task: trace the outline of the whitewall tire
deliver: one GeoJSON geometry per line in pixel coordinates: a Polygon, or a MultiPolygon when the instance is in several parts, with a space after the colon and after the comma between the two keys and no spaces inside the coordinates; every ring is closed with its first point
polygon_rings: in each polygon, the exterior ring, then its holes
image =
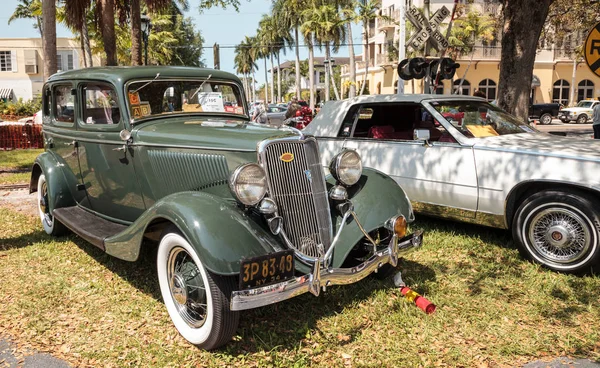
{"type": "Polygon", "coordinates": [[[211,274],[204,266],[193,247],[175,228],[172,227],[166,230],[160,241],[157,257],[157,267],[160,290],[167,310],[175,326],[181,335],[189,342],[203,349],[209,350],[217,348],[228,342],[236,331],[239,320],[239,313],[230,311],[229,306],[229,300],[234,287],[234,283],[232,278],[211,274]]]}
{"type": "Polygon", "coordinates": [[[50,201],[48,190],[48,184],[43,173],[38,177],[37,192],[37,199],[38,213],[45,232],[50,235],[57,236],[65,233],[66,229],[63,224],[56,220],[51,214],[50,201]]]}

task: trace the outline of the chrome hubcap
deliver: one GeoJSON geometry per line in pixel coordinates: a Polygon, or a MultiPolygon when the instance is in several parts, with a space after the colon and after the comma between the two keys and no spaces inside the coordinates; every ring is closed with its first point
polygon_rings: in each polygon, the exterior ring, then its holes
{"type": "Polygon", "coordinates": [[[52,226],[52,217],[49,212],[48,205],[48,199],[47,186],[46,182],[43,182],[42,185],[39,198],[39,208],[42,215],[42,220],[45,221],[48,226],[52,226]]]}
{"type": "Polygon", "coordinates": [[[537,253],[550,261],[558,263],[568,263],[576,261],[584,255],[590,246],[592,236],[586,223],[582,215],[570,209],[562,208],[548,208],[536,214],[531,221],[529,229],[529,239],[534,249],[537,253]]]}
{"type": "Polygon", "coordinates": [[[206,288],[202,276],[198,267],[192,258],[186,250],[180,247],[175,247],[170,251],[167,267],[167,275],[169,282],[170,292],[178,312],[181,317],[190,327],[199,328],[204,324],[207,317],[207,305],[206,288]]]}

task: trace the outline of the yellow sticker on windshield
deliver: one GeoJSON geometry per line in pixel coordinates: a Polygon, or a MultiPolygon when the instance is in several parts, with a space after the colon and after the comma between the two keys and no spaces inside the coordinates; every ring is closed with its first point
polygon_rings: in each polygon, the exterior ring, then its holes
{"type": "Polygon", "coordinates": [[[473,136],[477,138],[493,136],[498,136],[499,134],[495,131],[493,127],[488,125],[466,125],[466,127],[473,135],[473,136]]]}

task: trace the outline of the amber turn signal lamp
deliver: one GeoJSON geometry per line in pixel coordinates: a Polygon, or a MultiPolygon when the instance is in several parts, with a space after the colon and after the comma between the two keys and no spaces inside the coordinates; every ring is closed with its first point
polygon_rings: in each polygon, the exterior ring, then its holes
{"type": "Polygon", "coordinates": [[[395,234],[400,239],[406,236],[407,230],[407,222],[404,216],[398,216],[394,221],[393,226],[393,230],[395,234]]]}

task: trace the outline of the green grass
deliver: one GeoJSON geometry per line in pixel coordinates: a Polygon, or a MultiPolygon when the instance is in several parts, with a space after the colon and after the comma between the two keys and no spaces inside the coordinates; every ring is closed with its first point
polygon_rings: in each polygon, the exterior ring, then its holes
{"type": "Polygon", "coordinates": [[[27,172],[9,173],[0,173],[0,185],[18,184],[29,183],[31,174],[28,170],[27,172]]]}
{"type": "Polygon", "coordinates": [[[404,279],[411,287],[438,305],[435,314],[427,315],[408,302],[388,279],[384,281],[368,278],[354,285],[330,288],[319,297],[305,295],[271,306],[244,312],[235,340],[216,352],[200,351],[183,340],[172,325],[160,298],[152,254],[146,254],[135,264],[111,258],[76,236],[54,239],[43,233],[37,219],[19,214],[9,209],[0,208],[0,323],[4,331],[17,341],[67,360],[76,366],[274,366],[284,367],[323,366],[341,367],[346,366],[517,366],[527,361],[568,355],[600,359],[600,279],[596,276],[572,276],[547,271],[521,259],[507,232],[420,217],[414,227],[426,229],[424,247],[400,262],[404,279]]]}
{"type": "Polygon", "coordinates": [[[19,149],[15,150],[0,150],[0,170],[26,170],[30,169],[35,159],[38,155],[44,151],[43,149],[19,149]]]}

